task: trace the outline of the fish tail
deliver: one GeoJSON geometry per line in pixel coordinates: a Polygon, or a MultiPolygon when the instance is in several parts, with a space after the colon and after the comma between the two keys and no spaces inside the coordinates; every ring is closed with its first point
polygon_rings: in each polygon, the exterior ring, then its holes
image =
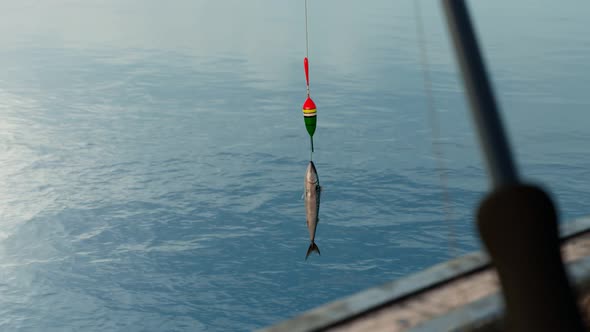
{"type": "Polygon", "coordinates": [[[322,255],[320,253],[319,247],[312,241],[308,249],[306,255],[306,259],[305,257],[306,261],[308,257],[314,251],[318,253],[318,255],[322,255]]]}

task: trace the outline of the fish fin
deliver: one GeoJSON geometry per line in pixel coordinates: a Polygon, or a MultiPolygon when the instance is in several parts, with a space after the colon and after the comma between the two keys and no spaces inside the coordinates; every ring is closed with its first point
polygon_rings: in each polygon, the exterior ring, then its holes
{"type": "Polygon", "coordinates": [[[307,187],[306,189],[304,185],[304,189],[303,192],[301,196],[301,199],[304,199],[306,194],[308,193],[307,187]]]}
{"type": "Polygon", "coordinates": [[[305,259],[307,260],[308,256],[313,252],[315,251],[316,252],[321,256],[319,248],[315,243],[316,242],[312,242],[309,247],[307,251],[305,259]]]}

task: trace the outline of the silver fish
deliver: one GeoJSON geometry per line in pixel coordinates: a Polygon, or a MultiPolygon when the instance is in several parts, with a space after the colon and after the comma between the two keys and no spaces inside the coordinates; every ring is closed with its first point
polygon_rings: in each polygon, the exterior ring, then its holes
{"type": "Polygon", "coordinates": [[[307,224],[311,243],[307,251],[306,260],[310,254],[315,251],[320,255],[320,251],[318,247],[314,242],[317,225],[319,221],[318,215],[319,214],[321,187],[319,183],[319,178],[314,163],[310,161],[305,175],[304,186],[305,190],[304,195],[304,202],[306,210],[307,224]]]}

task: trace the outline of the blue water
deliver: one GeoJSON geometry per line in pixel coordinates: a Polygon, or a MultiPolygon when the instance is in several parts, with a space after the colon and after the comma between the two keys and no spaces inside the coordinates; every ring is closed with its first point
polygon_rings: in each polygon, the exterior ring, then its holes
{"type": "MultiPolygon", "coordinates": [[[[433,137],[428,119],[412,1],[375,0],[370,2],[310,1],[310,52],[312,93],[319,112],[315,159],[323,189],[317,240],[323,256],[303,260],[309,242],[301,196],[309,146],[300,109],[305,96],[302,62],[304,51],[303,1],[270,0],[250,1],[83,1],[0,1],[0,217],[0,331],[249,331],[276,322],[356,291],[416,272],[438,262],[480,248],[473,224],[474,210],[489,187],[440,9],[434,2],[421,1],[441,137],[433,137]],[[432,143],[441,145],[449,183],[441,185],[432,143]],[[446,189],[451,202],[443,204],[446,189]]],[[[563,220],[589,214],[590,157],[589,40],[587,32],[588,1],[502,1],[471,2],[479,34],[516,156],[524,176],[550,190],[557,202],[563,220]]]]}

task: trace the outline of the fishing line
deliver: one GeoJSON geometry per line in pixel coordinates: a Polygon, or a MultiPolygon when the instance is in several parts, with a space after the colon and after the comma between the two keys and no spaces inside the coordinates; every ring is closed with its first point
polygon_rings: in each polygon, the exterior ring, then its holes
{"type": "MultiPolygon", "coordinates": [[[[309,58],[309,47],[308,28],[308,11],[307,0],[305,0],[305,29],[306,35],[305,33],[306,39],[306,58],[309,58]]],[[[309,94],[309,87],[308,88],[308,96],[309,94]]],[[[307,85],[309,86],[309,84],[307,85]]]]}
{"type": "MultiPolygon", "coordinates": [[[[452,257],[458,257],[458,252],[456,234],[452,220],[454,214],[451,203],[451,199],[448,185],[447,170],[442,147],[440,144],[440,123],[436,109],[436,102],[433,91],[433,87],[430,64],[428,54],[426,35],[424,29],[420,0],[411,0],[414,4],[414,10],[416,21],[416,29],[420,53],[420,59],[423,75],[423,86],[427,100],[427,105],[429,121],[432,137],[432,150],[437,163],[437,172],[439,175],[439,180],[443,189],[443,207],[445,218],[449,228],[448,238],[449,254],[452,257]]],[[[457,295],[464,303],[466,298],[465,290],[461,289],[457,289],[457,295]]],[[[461,314],[459,319],[463,321],[468,319],[461,314]]]]}
{"type": "MultiPolygon", "coordinates": [[[[309,58],[309,47],[308,26],[308,11],[307,0],[305,0],[305,27],[306,47],[306,58],[309,58]]],[[[311,146],[310,157],[310,161],[313,161],[313,155],[314,149],[313,144],[313,140],[310,136],[311,146]]],[[[307,95],[309,98],[310,94],[310,91],[309,82],[306,86],[307,91],[307,95]]]]}
{"type": "Polygon", "coordinates": [[[429,60],[427,46],[427,42],[424,29],[420,0],[411,0],[414,4],[414,10],[416,21],[416,29],[420,53],[420,59],[423,75],[423,86],[426,96],[429,121],[432,135],[432,151],[435,157],[437,164],[437,172],[439,175],[439,180],[443,189],[443,202],[445,218],[449,226],[449,253],[451,257],[456,257],[458,253],[456,241],[456,236],[452,221],[453,212],[451,204],[451,200],[448,186],[447,169],[442,148],[440,144],[440,123],[436,109],[436,103],[432,86],[433,86],[432,79],[430,74],[431,70],[429,60]]]}

